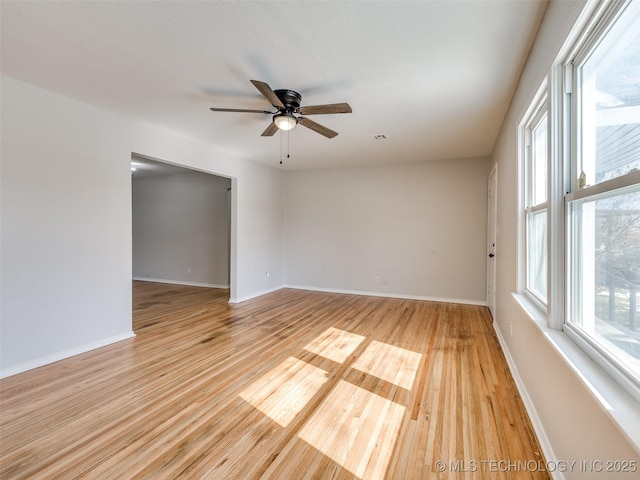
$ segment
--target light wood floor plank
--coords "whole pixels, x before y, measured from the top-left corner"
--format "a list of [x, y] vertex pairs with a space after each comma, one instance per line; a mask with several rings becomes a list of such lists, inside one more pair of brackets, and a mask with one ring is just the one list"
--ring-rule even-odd
[[[547, 472], [482, 472], [482, 461], [545, 461], [492, 329], [486, 307], [312, 292], [284, 289], [238, 305], [228, 304], [228, 291], [134, 281], [133, 298], [136, 337], [0, 381], [0, 479], [119, 479], [126, 478], [289, 479], [548, 479]], [[476, 471], [455, 471], [451, 468], [472, 466], [475, 461]]]

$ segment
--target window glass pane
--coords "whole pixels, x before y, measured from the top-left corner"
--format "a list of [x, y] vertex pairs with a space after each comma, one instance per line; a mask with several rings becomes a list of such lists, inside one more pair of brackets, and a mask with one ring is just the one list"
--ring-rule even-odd
[[526, 266], [527, 288], [545, 304], [547, 300], [547, 210], [543, 210], [527, 214], [527, 245]]
[[614, 193], [595, 199], [586, 198], [569, 204], [570, 246], [570, 285], [571, 299], [569, 321], [604, 348], [622, 365], [640, 380], [640, 185], [622, 192]]
[[531, 205], [537, 205], [545, 202], [547, 198], [547, 116], [545, 115], [532, 131], [532, 201]]
[[607, 34], [579, 70], [580, 93], [581, 159], [580, 169], [585, 172], [587, 185], [601, 182], [627, 173], [635, 168], [640, 168], [640, 2], [632, 2], [625, 13]]

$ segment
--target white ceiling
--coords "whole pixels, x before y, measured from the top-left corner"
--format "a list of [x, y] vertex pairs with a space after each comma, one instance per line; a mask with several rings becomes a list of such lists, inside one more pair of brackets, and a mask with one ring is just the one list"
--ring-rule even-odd
[[[308, 168], [489, 156], [518, 78], [547, 3], [541, 0], [399, 1], [154, 1], [19, 2], [1, 1], [1, 73], [106, 109], [134, 116], [213, 143], [242, 157], [277, 166], [288, 141], [291, 158], [285, 161], [285, 169]], [[273, 110], [248, 80], [252, 79], [267, 82], [273, 89], [288, 88], [302, 93], [302, 105], [349, 102], [353, 114], [315, 115], [312, 119], [340, 133], [330, 140], [299, 125], [288, 134], [260, 137], [270, 121], [269, 115], [211, 112], [209, 106]], [[387, 140], [373, 140], [373, 134], [387, 134]]]

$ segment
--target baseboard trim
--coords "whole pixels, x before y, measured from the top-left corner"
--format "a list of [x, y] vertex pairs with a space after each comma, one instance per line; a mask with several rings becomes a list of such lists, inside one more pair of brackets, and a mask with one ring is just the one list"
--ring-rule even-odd
[[133, 330], [128, 332], [103, 339], [73, 348], [42, 357], [34, 360], [22, 363], [0, 371], [0, 379], [11, 376], [68, 358], [127, 339], [135, 337]]
[[229, 303], [234, 304], [241, 303], [261, 296], [280, 290], [285, 287], [281, 286], [277, 286], [270, 289], [265, 290], [254, 293], [246, 296], [240, 297], [233, 297], [229, 299]]
[[462, 304], [483, 306], [487, 306], [487, 302], [474, 300], [465, 299], [449, 298], [412, 295], [365, 291], [338, 289], [316, 287], [295, 285], [286, 285], [282, 288], [289, 288], [293, 289], [314, 291], [330, 293], [347, 294], [366, 296], [372, 296], [390, 298], [395, 298], [413, 300], [430, 301], [437, 302]]
[[482, 306], [487, 306], [487, 302], [467, 299], [448, 298], [387, 293], [340, 289], [336, 289], [286, 284], [288, 285], [279, 286], [242, 297], [230, 298], [229, 303], [235, 304], [239, 303], [286, 288], [291, 289], [322, 292], [329, 293], [358, 295], [361, 296], [372, 296], [388, 298], [395, 298], [413, 300], [463, 304]]
[[136, 281], [141, 281], [170, 284], [190, 286], [211, 288], [228, 289], [230, 288], [230, 285], [216, 284], [207, 283], [193, 282], [174, 280], [154, 278], [144, 277], [133, 277], [132, 279]]
[[[498, 325], [494, 320], [493, 325], [494, 330], [510, 371], [528, 414], [544, 455], [547, 461], [556, 459], [553, 449], [533, 403], [524, 384], [519, 374], [514, 361], [508, 349]], [[554, 480], [565, 480], [564, 474], [558, 469], [548, 471]]]

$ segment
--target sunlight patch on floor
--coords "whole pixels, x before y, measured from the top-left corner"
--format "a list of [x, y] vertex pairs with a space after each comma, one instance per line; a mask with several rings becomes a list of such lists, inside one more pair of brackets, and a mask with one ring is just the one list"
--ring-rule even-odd
[[[327, 372], [304, 361], [293, 357], [288, 357], [285, 361], [274, 368], [240, 393], [240, 397], [283, 427], [288, 426], [291, 422], [327, 381]], [[342, 364], [364, 340], [365, 337], [332, 327], [330, 327], [304, 347], [305, 350], [333, 361]]]
[[323, 402], [297, 435], [306, 442], [359, 478], [365, 479], [383, 479], [406, 407], [350, 383], [341, 380]]
[[[422, 357], [421, 354], [377, 341], [373, 341], [355, 361], [352, 368], [393, 385], [387, 395], [383, 396], [341, 379], [297, 435], [305, 441], [359, 478], [366, 479], [383, 479], [390, 460], [404, 414], [406, 406], [393, 401], [400, 388], [410, 392]], [[370, 385], [379, 386], [379, 382], [374, 379], [365, 377], [361, 381]]]
[[365, 339], [364, 336], [359, 335], [332, 327], [330, 327], [315, 339], [303, 348], [308, 351], [324, 357], [341, 364], [346, 360]]
[[418, 353], [377, 341], [373, 341], [357, 359], [351, 367], [360, 371], [377, 377], [401, 387], [407, 390], [411, 390], [413, 383], [422, 355]]
[[308, 403], [327, 380], [325, 371], [296, 358], [288, 357], [287, 359], [241, 392], [240, 397], [283, 427], [287, 427], [295, 417]]
[[[301, 428], [297, 437], [360, 479], [383, 479], [389, 463], [406, 408], [406, 403], [422, 358], [422, 354], [374, 340], [366, 347]], [[288, 426], [327, 381], [327, 372], [298, 358], [290, 357], [248, 387], [239, 396], [283, 427]], [[340, 364], [344, 364], [366, 338], [331, 326], [304, 347], [306, 351]], [[296, 450], [295, 442], [287, 447]], [[277, 471], [277, 461], [271, 469]]]

